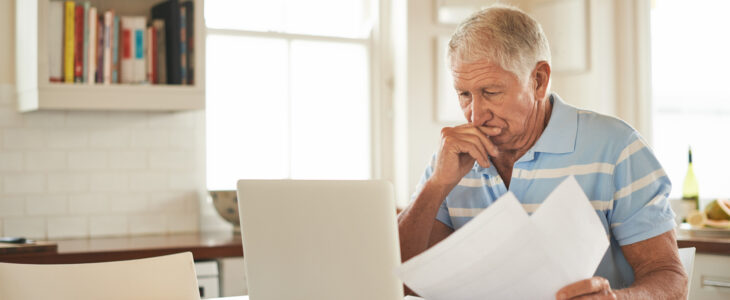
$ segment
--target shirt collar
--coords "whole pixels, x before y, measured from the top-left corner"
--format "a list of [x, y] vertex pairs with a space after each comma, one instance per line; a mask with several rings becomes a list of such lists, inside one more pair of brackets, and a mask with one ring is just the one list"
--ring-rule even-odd
[[555, 93], [550, 93], [550, 100], [552, 103], [552, 111], [549, 122], [545, 129], [538, 140], [532, 148], [533, 152], [562, 153], [569, 153], [574, 151], [578, 125], [578, 112], [576, 108], [567, 104]]

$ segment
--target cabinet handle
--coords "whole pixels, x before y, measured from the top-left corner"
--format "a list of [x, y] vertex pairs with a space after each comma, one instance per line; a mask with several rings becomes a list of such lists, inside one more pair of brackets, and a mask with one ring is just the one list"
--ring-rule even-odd
[[730, 282], [723, 281], [711, 279], [704, 279], [702, 282], [703, 286], [721, 287], [724, 288], [730, 288]]

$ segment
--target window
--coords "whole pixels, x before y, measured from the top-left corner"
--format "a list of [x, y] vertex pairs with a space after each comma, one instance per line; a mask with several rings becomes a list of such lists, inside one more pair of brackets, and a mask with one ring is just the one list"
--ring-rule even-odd
[[234, 189], [237, 179], [366, 179], [371, 177], [370, 75], [371, 19], [371, 3], [367, 0], [324, 0], [308, 1], [286, 0], [207, 0], [204, 5], [207, 30], [206, 67], [206, 94], [207, 180], [209, 189]]
[[730, 49], [730, 40], [724, 32], [730, 25], [726, 12], [730, 10], [730, 1], [699, 0], [690, 2], [677, 0], [655, 0], [651, 13], [653, 100], [653, 131], [654, 150], [673, 183], [671, 198], [681, 198], [682, 186], [687, 167], [687, 150], [691, 144], [693, 155], [693, 167], [699, 184], [700, 196], [704, 201], [717, 197], [728, 197], [730, 192], [727, 188], [727, 174], [730, 163], [723, 147], [728, 136], [727, 131], [730, 127], [730, 96], [727, 92], [727, 71], [730, 67], [730, 61], [726, 59]]

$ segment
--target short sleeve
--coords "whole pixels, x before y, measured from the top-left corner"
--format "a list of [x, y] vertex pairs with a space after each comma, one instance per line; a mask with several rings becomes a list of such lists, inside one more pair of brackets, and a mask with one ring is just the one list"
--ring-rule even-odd
[[[420, 180], [417, 186], [415, 192], [411, 196], [410, 202], [414, 201], [421, 192], [425, 183], [431, 176], [433, 172], [433, 167], [436, 156], [435, 153], [432, 157], [431, 161], [426, 168], [423, 175]], [[441, 204], [437, 213], [436, 220], [437, 220], [443, 223], [448, 227], [453, 229], [453, 227], [448, 210], [447, 203], [445, 199]]]
[[675, 215], [671, 208], [667, 198], [671, 190], [671, 182], [650, 148], [638, 133], [634, 132], [626, 143], [617, 160], [614, 171], [614, 187], [615, 187], [613, 208], [608, 215], [612, 233], [621, 246], [631, 244], [651, 238], [673, 229], [676, 225], [674, 221]]

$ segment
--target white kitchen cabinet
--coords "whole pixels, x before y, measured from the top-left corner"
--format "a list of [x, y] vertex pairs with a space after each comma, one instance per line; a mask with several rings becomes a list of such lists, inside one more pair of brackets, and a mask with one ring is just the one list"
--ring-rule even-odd
[[221, 286], [222, 296], [226, 297], [235, 296], [248, 295], [245, 267], [245, 261], [243, 257], [231, 257], [219, 259]]
[[693, 277], [691, 283], [689, 300], [725, 300], [730, 299], [730, 256], [724, 255], [697, 253], [695, 257]]

